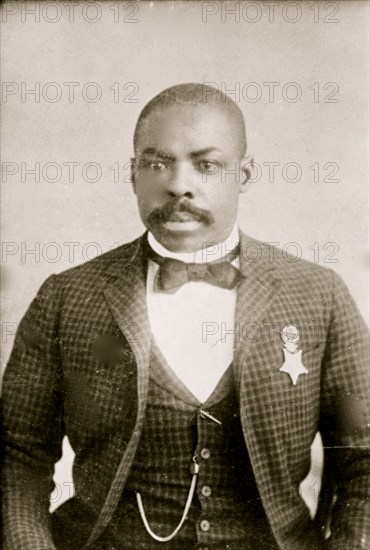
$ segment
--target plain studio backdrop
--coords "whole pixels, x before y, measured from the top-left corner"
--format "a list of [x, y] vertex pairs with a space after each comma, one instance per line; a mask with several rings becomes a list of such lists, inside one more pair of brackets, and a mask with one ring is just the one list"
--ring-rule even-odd
[[[129, 180], [129, 160], [132, 155], [132, 137], [136, 119], [145, 103], [163, 89], [174, 84], [188, 82], [212, 83], [237, 101], [246, 118], [249, 152], [254, 154], [257, 165], [256, 179], [249, 192], [240, 199], [239, 224], [246, 233], [263, 241], [276, 243], [288, 252], [334, 269], [343, 277], [366, 320], [368, 299], [368, 176], [366, 159], [368, 148], [368, 2], [111, 2], [67, 3], [6, 2], [2, 7], [2, 89], [2, 267], [3, 277], [2, 366], [8, 358], [18, 322], [44, 279], [137, 237], [143, 230]], [[52, 498], [53, 508], [72, 494], [71, 469], [73, 454], [65, 440], [65, 452], [56, 472], [57, 489]], [[313, 470], [302, 489], [303, 497], [314, 510], [319, 487], [320, 444], [314, 443]]]

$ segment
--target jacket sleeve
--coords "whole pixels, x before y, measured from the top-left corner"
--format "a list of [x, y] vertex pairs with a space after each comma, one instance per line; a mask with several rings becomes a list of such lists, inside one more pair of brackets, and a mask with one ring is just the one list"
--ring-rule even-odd
[[4, 375], [2, 396], [3, 448], [2, 481], [3, 535], [4, 539], [3, 548], [7, 550], [50, 550], [54, 549], [50, 528], [49, 497], [54, 485], [52, 479], [55, 462], [60, 458], [63, 430], [58, 347], [58, 294], [55, 275], [51, 275], [45, 282], [20, 323], [11, 356]]
[[368, 330], [349, 292], [339, 276], [332, 272], [332, 294], [330, 327], [326, 337], [326, 344], [323, 367], [322, 385], [321, 432], [324, 449], [324, 473], [332, 478], [330, 482], [334, 492], [334, 502], [331, 515], [331, 535], [324, 548], [339, 550], [364, 550], [370, 548], [370, 448]]

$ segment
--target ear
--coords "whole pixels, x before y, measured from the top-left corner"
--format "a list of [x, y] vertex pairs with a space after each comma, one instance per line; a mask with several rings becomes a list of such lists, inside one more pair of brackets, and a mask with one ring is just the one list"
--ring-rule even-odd
[[255, 175], [255, 169], [253, 155], [249, 155], [245, 157], [240, 161], [240, 170], [241, 174], [240, 187], [239, 192], [244, 193], [248, 191], [251, 185], [251, 181]]
[[137, 172], [136, 167], [137, 165], [135, 156], [130, 159], [130, 178], [133, 190], [136, 195], [136, 174]]

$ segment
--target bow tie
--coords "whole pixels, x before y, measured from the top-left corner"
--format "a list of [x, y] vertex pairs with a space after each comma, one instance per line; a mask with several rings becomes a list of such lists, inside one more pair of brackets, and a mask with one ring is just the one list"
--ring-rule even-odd
[[159, 266], [154, 282], [154, 291], [159, 292], [174, 293], [187, 282], [205, 282], [221, 288], [229, 289], [233, 289], [245, 278], [239, 270], [230, 263], [238, 256], [239, 250], [239, 245], [232, 251], [219, 261], [204, 263], [188, 263], [175, 259], [161, 256], [154, 251], [147, 242], [147, 253], [150, 259], [157, 263]]

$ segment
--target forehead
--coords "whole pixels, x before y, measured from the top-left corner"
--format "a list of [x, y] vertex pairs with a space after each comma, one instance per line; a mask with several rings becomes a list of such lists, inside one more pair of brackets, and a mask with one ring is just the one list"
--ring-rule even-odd
[[226, 106], [213, 106], [206, 104], [188, 104], [184, 105], [175, 105], [155, 110], [144, 120], [139, 130], [137, 148], [139, 153], [148, 148], [157, 148], [175, 154], [186, 154], [198, 150], [216, 148], [227, 155], [235, 156], [239, 148], [240, 135], [236, 122], [230, 115]]

